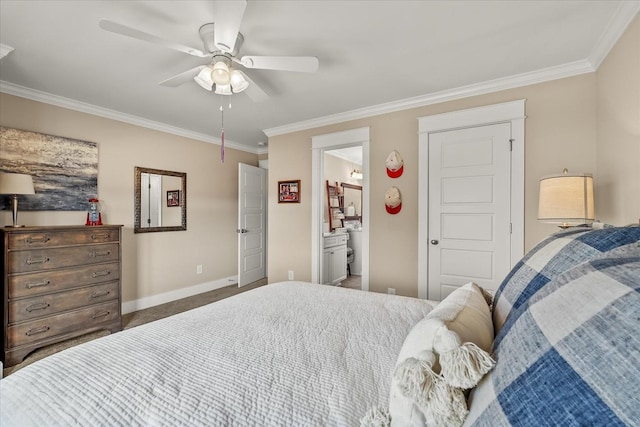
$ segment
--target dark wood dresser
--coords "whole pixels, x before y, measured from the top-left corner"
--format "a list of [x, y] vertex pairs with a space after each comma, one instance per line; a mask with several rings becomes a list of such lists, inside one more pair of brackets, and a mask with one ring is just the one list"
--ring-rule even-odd
[[1, 268], [3, 284], [2, 289], [2, 357], [5, 367], [20, 363], [29, 353], [38, 348], [101, 329], [107, 329], [112, 332], [121, 331], [121, 225], [106, 225], [93, 227], [81, 226], [31, 227], [18, 228], [6, 227], [1, 229], [3, 257]]

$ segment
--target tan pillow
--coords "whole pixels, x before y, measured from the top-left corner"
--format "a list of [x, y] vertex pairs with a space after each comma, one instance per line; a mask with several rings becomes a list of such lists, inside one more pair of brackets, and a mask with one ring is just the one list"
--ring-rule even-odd
[[408, 426], [441, 425], [454, 426], [462, 424], [468, 412], [463, 389], [475, 386], [482, 376], [492, 368], [494, 363], [488, 353], [493, 340], [493, 325], [486, 295], [480, 287], [473, 283], [469, 283], [457, 289], [448, 296], [409, 332], [400, 351], [392, 379], [389, 409], [392, 426]]
[[484, 290], [474, 283], [470, 282], [454, 291], [441, 302], [426, 318], [437, 319], [443, 322], [446, 328], [440, 328], [434, 337], [433, 348], [439, 356], [439, 361], [443, 378], [450, 386], [466, 389], [474, 387], [485, 374], [493, 367], [494, 363], [489, 354], [494, 337], [493, 326], [489, 304], [490, 297]]

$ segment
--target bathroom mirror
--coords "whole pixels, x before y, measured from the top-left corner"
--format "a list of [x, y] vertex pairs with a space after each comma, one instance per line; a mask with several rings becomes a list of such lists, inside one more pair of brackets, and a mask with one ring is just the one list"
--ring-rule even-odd
[[[343, 188], [343, 202], [344, 206], [345, 220], [357, 220], [361, 221], [362, 217], [362, 186], [343, 182], [340, 184]], [[354, 215], [350, 215], [349, 208], [352, 203], [354, 207]]]
[[134, 187], [135, 191], [134, 233], [186, 230], [187, 205], [186, 178], [186, 173], [139, 167], [135, 167]]

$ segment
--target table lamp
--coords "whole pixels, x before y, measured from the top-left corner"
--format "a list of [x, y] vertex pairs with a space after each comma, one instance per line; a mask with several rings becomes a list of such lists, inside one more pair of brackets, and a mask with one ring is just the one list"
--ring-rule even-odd
[[595, 218], [594, 209], [593, 178], [591, 174], [569, 174], [566, 167], [562, 174], [543, 177], [540, 181], [539, 206], [538, 219], [543, 222], [558, 223], [560, 228], [567, 228], [571, 226], [586, 224], [593, 222]]
[[0, 173], [0, 194], [12, 196], [13, 227], [23, 227], [17, 223], [18, 207], [18, 202], [17, 195], [22, 194], [35, 194], [32, 177], [30, 175], [13, 173]]

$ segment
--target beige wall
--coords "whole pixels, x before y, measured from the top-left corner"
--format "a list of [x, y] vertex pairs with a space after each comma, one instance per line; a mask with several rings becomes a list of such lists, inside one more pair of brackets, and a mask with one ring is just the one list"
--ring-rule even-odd
[[[99, 157], [98, 189], [103, 213], [103, 221], [112, 224], [123, 224], [123, 301], [130, 301], [237, 275], [237, 191], [238, 161], [257, 166], [257, 155], [227, 148], [224, 165], [220, 163], [219, 146], [41, 103], [0, 93], [0, 125], [20, 129], [96, 142], [98, 143]], [[187, 173], [187, 231], [133, 234], [134, 202], [134, 166], [139, 166]], [[20, 212], [20, 222], [31, 225], [84, 224], [86, 212], [53, 212]], [[0, 222], [7, 224], [11, 222], [11, 212], [0, 210]], [[196, 275], [196, 264], [203, 264], [203, 275]]]
[[596, 214], [603, 219], [614, 224], [639, 223], [640, 217], [640, 17], [636, 17], [597, 71], [597, 163], [595, 183]]
[[[636, 17], [596, 72], [494, 93], [276, 136], [269, 139], [269, 160], [279, 176], [300, 178], [307, 186], [311, 181], [311, 136], [366, 126], [371, 128], [370, 181], [371, 219], [370, 242], [370, 290], [382, 292], [392, 283], [399, 294], [417, 296], [418, 147], [417, 118], [429, 115], [526, 98], [525, 147], [525, 250], [529, 249], [542, 238], [557, 230], [555, 226], [537, 222], [538, 181], [541, 176], [559, 172], [565, 167], [574, 172], [590, 172], [594, 174], [596, 189], [596, 217], [603, 222], [619, 225], [639, 222], [640, 212], [640, 18]], [[276, 204], [271, 193], [269, 197], [271, 239], [269, 246], [270, 259], [268, 276], [271, 282], [286, 280], [286, 270], [296, 270], [296, 278], [306, 280], [311, 279], [311, 211], [311, 203], [307, 196], [294, 210]], [[405, 174], [392, 182], [402, 190], [403, 208], [400, 214], [392, 216], [384, 211], [382, 199], [385, 190], [391, 183], [384, 173], [384, 159], [392, 149], [398, 150], [405, 159]], [[297, 233], [280, 233], [285, 224], [296, 228]], [[269, 179], [271, 189], [276, 175]]]
[[[286, 280], [286, 270], [296, 270], [296, 279], [311, 280], [311, 217], [308, 185], [311, 181], [311, 136], [366, 126], [370, 126], [370, 198], [371, 202], [370, 231], [370, 290], [384, 292], [392, 283], [400, 295], [417, 296], [418, 158], [418, 117], [526, 98], [525, 149], [525, 244], [527, 250], [542, 238], [556, 230], [554, 226], [537, 222], [538, 181], [541, 176], [561, 172], [564, 166], [573, 171], [595, 172], [596, 108], [595, 73], [583, 75], [434, 105], [411, 109], [273, 137], [269, 139], [270, 188], [275, 188], [274, 182], [280, 179], [300, 179], [307, 188], [301, 204], [294, 207], [278, 205], [270, 193], [269, 281]], [[399, 215], [387, 215], [383, 203], [384, 190], [391, 185], [397, 186], [402, 191], [403, 207]], [[384, 164], [388, 153], [394, 149], [399, 150], [405, 161], [404, 175], [392, 181], [386, 176]], [[296, 228], [296, 233], [281, 233], [284, 226]]]

